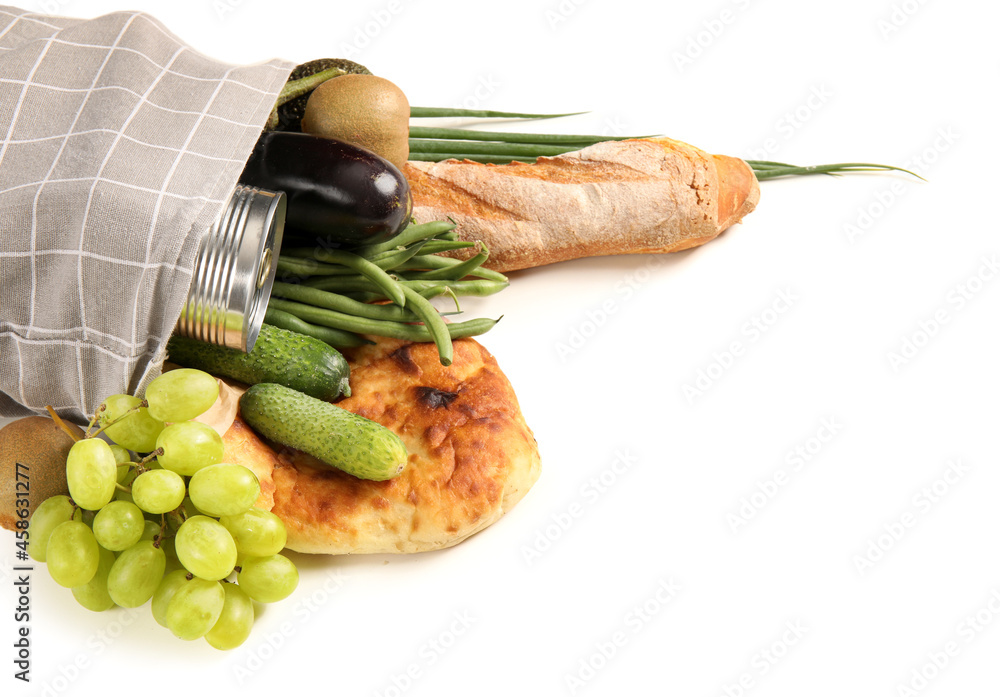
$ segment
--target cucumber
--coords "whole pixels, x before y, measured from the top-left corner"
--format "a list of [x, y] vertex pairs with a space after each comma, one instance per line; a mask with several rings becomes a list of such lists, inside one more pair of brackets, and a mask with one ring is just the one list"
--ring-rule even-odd
[[326, 464], [359, 478], [380, 481], [393, 478], [402, 472], [407, 462], [407, 452], [404, 444], [396, 434], [382, 425], [332, 404], [278, 384], [262, 383], [251, 386], [240, 398], [240, 414], [253, 429], [269, 440], [307, 453]]
[[322, 341], [299, 333], [264, 324], [250, 353], [175, 335], [170, 338], [167, 348], [169, 360], [185, 367], [196, 368], [218, 376], [228, 377], [251, 385], [259, 383], [277, 383], [320, 399], [331, 401], [342, 395], [350, 396], [349, 376], [350, 370], [345, 359], [338, 351]]

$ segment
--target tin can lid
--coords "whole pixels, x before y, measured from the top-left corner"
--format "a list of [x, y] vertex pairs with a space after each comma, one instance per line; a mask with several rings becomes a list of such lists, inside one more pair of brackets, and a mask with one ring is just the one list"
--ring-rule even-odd
[[252, 349], [260, 330], [276, 273], [276, 258], [280, 248], [284, 225], [286, 201], [284, 193], [237, 185], [222, 213], [200, 242], [191, 287], [177, 327], [178, 333], [195, 339], [248, 352]]

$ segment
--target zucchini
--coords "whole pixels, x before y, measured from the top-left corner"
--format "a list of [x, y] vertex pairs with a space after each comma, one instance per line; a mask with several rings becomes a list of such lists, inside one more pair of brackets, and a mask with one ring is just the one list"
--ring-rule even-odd
[[299, 333], [264, 324], [250, 353], [175, 335], [170, 338], [167, 348], [169, 360], [182, 366], [199, 369], [218, 376], [226, 377], [252, 385], [259, 383], [277, 383], [319, 399], [331, 401], [341, 396], [350, 396], [349, 376], [350, 370], [345, 359], [338, 351], [322, 341]]
[[325, 464], [360, 478], [380, 481], [393, 478], [402, 472], [407, 462], [407, 452], [404, 444], [396, 434], [382, 425], [327, 402], [277, 384], [261, 383], [251, 387], [241, 396], [239, 405], [242, 418], [259, 434], [272, 441], [301, 451], [313, 456]]

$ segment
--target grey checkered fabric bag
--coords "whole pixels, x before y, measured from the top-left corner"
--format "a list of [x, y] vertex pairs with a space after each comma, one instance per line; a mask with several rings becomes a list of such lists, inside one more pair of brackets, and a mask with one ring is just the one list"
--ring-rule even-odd
[[53, 407], [63, 416], [82, 421], [109, 394], [140, 391], [160, 371], [168, 338], [177, 321], [189, 289], [198, 243], [225, 205], [274, 102], [293, 65], [279, 60], [252, 66], [234, 66], [205, 57], [189, 47], [146, 13], [116, 13], [90, 20], [55, 18], [0, 6], [0, 376], [0, 416], [17, 416]]

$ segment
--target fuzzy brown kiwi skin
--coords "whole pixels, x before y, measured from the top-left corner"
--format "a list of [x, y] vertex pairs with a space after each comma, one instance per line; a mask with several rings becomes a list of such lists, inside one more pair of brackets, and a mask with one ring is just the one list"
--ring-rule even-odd
[[[15, 531], [19, 517], [17, 510], [26, 507], [31, 514], [47, 497], [68, 493], [65, 469], [67, 455], [74, 441], [52, 419], [41, 416], [29, 416], [12, 422], [0, 429], [0, 514], [0, 527]], [[85, 434], [80, 428], [72, 424], [66, 424], [79, 439]], [[28, 502], [26, 506], [16, 502], [20, 500]]]
[[408, 130], [410, 109], [408, 101], [402, 91], [390, 81], [375, 75], [344, 75], [340, 79], [327, 81], [314, 90], [308, 102], [302, 122], [303, 132], [345, 141], [374, 152], [400, 169], [405, 165], [409, 154]]
[[[300, 79], [331, 68], [338, 68], [348, 74], [373, 74], [364, 66], [346, 59], [338, 58], [320, 58], [296, 66], [288, 77], [288, 81]], [[278, 125], [273, 130], [295, 132], [301, 132], [301, 123], [305, 110], [306, 104], [311, 93], [311, 91], [286, 102], [278, 108]]]

